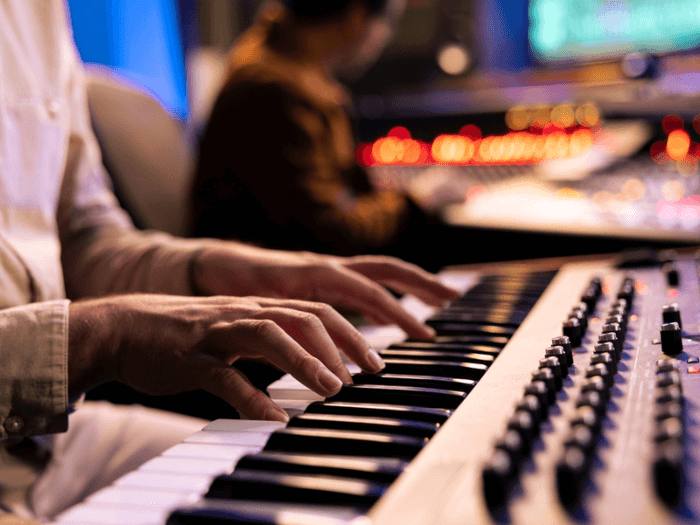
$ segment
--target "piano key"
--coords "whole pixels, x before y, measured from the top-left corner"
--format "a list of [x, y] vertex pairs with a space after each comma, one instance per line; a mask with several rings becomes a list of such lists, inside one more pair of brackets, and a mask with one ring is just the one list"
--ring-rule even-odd
[[333, 414], [364, 415], [376, 417], [382, 417], [406, 419], [417, 421], [422, 421], [443, 424], [453, 412], [451, 409], [438, 408], [405, 406], [399, 405], [347, 402], [327, 402], [316, 402], [309, 405], [306, 410], [307, 413], [324, 413]]
[[193, 503], [199, 499], [200, 494], [185, 494], [177, 492], [171, 492], [159, 490], [153, 490], [135, 489], [124, 487], [116, 488], [108, 487], [95, 493], [86, 499], [86, 503], [90, 505], [101, 506], [114, 506], [118, 507], [130, 505], [133, 506], [145, 506], [151, 508], [172, 508], [175, 506]]
[[386, 350], [432, 350], [453, 353], [463, 353], [476, 352], [497, 356], [505, 345], [488, 345], [472, 343], [450, 342], [424, 342], [408, 341], [390, 345]]
[[266, 446], [264, 451], [276, 451], [306, 453], [315, 453], [320, 452], [325, 454], [379, 457], [393, 457], [403, 459], [412, 459], [423, 447], [428, 440], [396, 435], [362, 432], [296, 428], [286, 428], [272, 434]]
[[173, 473], [155, 472], [136, 470], [120, 478], [115, 482], [115, 486], [120, 487], [136, 489], [153, 489], [157, 488], [164, 491], [204, 494], [210, 485], [211, 480], [211, 476]]
[[381, 372], [394, 374], [427, 375], [455, 378], [480, 379], [488, 368], [487, 365], [479, 363], [465, 363], [449, 361], [413, 360], [388, 358], [384, 359], [385, 367]]
[[461, 353], [451, 352], [447, 352], [436, 350], [428, 350], [406, 349], [393, 348], [379, 351], [379, 355], [384, 359], [417, 359], [439, 361], [450, 361], [463, 362], [482, 363], [489, 365], [493, 363], [494, 359], [493, 355], [475, 352]]
[[383, 418], [376, 418], [364, 416], [355, 416], [324, 414], [302, 414], [291, 419], [286, 428], [300, 427], [305, 428], [316, 428], [346, 430], [354, 430], [362, 432], [373, 432], [404, 435], [425, 439], [431, 438], [441, 425], [407, 420]]
[[[143, 464], [140, 468], [140, 470], [151, 472], [159, 472], [184, 473], [196, 475], [207, 475], [211, 476], [232, 471], [238, 459], [206, 458], [190, 458], [159, 456]], [[241, 450], [241, 457], [246, 454], [259, 451], [262, 447], [251, 447], [246, 450]]]
[[313, 454], [299, 454], [263, 451], [259, 453], [245, 456], [238, 462], [238, 467], [250, 470], [256, 470], [313, 474], [321, 474], [362, 479], [379, 483], [391, 483], [407, 466], [409, 462], [393, 458], [359, 458], [355, 457]]
[[294, 505], [271, 502], [232, 501], [213, 499], [205, 499], [195, 504], [178, 509], [171, 514], [166, 525], [220, 525], [224, 524], [235, 525], [249, 524], [270, 525], [369, 525], [369, 521], [364, 515], [364, 511], [353, 508], [341, 506], [314, 506], [295, 504]]
[[238, 469], [229, 475], [216, 476], [205, 498], [212, 499], [255, 501], [269, 501], [318, 505], [339, 505], [368, 510], [386, 491], [388, 485], [344, 478], [318, 475], [314, 476], [296, 473], [286, 473], [264, 472], [242, 469]]
[[[507, 344], [509, 337], [504, 336], [483, 334], [481, 335], [438, 335], [432, 339], [432, 343], [439, 344], [473, 344], [481, 346], [486, 346], [503, 347]], [[423, 341], [417, 341], [410, 339], [400, 344], [411, 344]]]
[[171, 509], [163, 507], [154, 508], [126, 506], [114, 507], [107, 507], [100, 505], [91, 505], [83, 504], [69, 509], [54, 519], [53, 523], [71, 525], [162, 525], [166, 520]]
[[459, 378], [447, 378], [423, 375], [391, 374], [359, 374], [353, 377], [354, 385], [382, 385], [405, 386], [449, 390], [456, 390], [468, 393], [472, 390], [477, 383], [475, 380]]
[[452, 321], [432, 320], [427, 320], [426, 324], [432, 327], [436, 332], [438, 336], [459, 334], [462, 335], [497, 335], [511, 337], [515, 332], [517, 327], [496, 325], [491, 325], [476, 323], [461, 323]]
[[328, 401], [341, 401], [365, 403], [375, 402], [385, 404], [455, 409], [463, 401], [467, 394], [456, 390], [446, 390], [426, 388], [385, 385], [350, 385], [344, 387], [336, 394], [328, 399]]

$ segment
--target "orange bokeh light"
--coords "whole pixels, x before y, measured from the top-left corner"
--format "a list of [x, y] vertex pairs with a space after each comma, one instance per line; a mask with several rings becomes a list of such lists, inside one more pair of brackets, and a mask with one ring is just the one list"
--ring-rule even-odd
[[666, 146], [666, 152], [670, 158], [677, 161], [685, 158], [689, 152], [690, 146], [690, 138], [687, 132], [682, 129], [675, 129], [669, 133], [669, 134]]

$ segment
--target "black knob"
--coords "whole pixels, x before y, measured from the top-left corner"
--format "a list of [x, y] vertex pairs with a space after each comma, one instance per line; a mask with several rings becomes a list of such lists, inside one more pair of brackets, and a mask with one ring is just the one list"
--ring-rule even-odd
[[605, 383], [608, 388], [612, 387], [614, 380], [614, 376], [609, 372], [608, 367], [604, 364], [594, 364], [586, 368], [585, 374], [585, 378], [600, 377], [603, 379]]
[[573, 354], [572, 345], [570, 339], [566, 336], [559, 336], [552, 339], [552, 346], [559, 346], [563, 348], [566, 354], [567, 360], [567, 365], [569, 366], [573, 365]]
[[607, 367], [609, 375], [612, 377], [617, 371], [617, 364], [614, 358], [608, 353], [598, 353], [593, 355], [591, 359], [591, 364], [593, 365], [602, 364]]
[[543, 411], [540, 400], [537, 396], [528, 394], [526, 394], [516, 405], [516, 409], [525, 411], [531, 414], [536, 424], [539, 425], [546, 417], [546, 411]]
[[589, 406], [595, 410], [599, 417], [604, 417], [608, 403], [602, 394], [596, 391], [588, 391], [586, 392], [582, 392], [577, 400], [576, 407]]
[[549, 392], [545, 383], [541, 381], [533, 381], [525, 387], [525, 392], [526, 396], [535, 396], [538, 400], [540, 407], [540, 421], [544, 421], [548, 417], [549, 407]]
[[683, 350], [681, 327], [675, 322], [662, 324], [660, 333], [662, 350], [666, 355], [679, 355]]
[[555, 378], [554, 373], [551, 369], [547, 368], [542, 368], [537, 370], [532, 373], [532, 381], [540, 381], [546, 385], [547, 391], [547, 400], [550, 405], [554, 403], [556, 399], [557, 386]]
[[558, 392], [563, 386], [563, 378], [560, 366], [559, 360], [555, 357], [545, 357], [547, 358], [540, 359], [538, 365], [540, 369], [550, 369], [552, 372], [554, 377], [555, 387]]
[[594, 346], [594, 353], [597, 354], [610, 354], [610, 355], [616, 363], [620, 360], [612, 342], [606, 342], [604, 343], [600, 343]]
[[682, 443], [676, 440], [669, 440], [658, 444], [655, 459], [653, 463], [653, 471], [654, 483], [657, 494], [666, 504], [672, 507], [678, 506], [681, 502], [683, 490], [683, 457], [684, 453]]
[[568, 508], [575, 508], [579, 504], [583, 488], [588, 478], [589, 462], [589, 458], [582, 449], [577, 446], [565, 447], [564, 453], [556, 467], [557, 490], [561, 503]]
[[492, 456], [486, 465], [482, 473], [483, 493], [487, 504], [490, 509], [500, 509], [505, 506], [510, 488], [515, 480], [517, 475], [517, 469], [513, 460], [507, 452], [497, 447]]
[[682, 330], [681, 316], [679, 307], [677, 303], [672, 303], [662, 307], [662, 319], [664, 324], [673, 323], [677, 323]]
[[621, 355], [625, 338], [625, 335], [620, 325], [616, 323], [612, 323], [610, 324], [604, 324], [602, 328], [602, 334], [610, 333], [614, 333], [619, 341], [620, 355]]
[[554, 357], [558, 359], [562, 376], [564, 378], [568, 377], [569, 372], [568, 367], [569, 367], [566, 353], [563, 347], [559, 346], [552, 346], [545, 349], [545, 357]]
[[666, 277], [666, 280], [669, 287], [678, 287], [680, 280], [679, 272], [675, 264], [669, 262], [662, 265], [662, 271]]
[[569, 318], [563, 325], [563, 335], [567, 336], [570, 340], [573, 347], [577, 347], [581, 345], [582, 341], [583, 333], [580, 321], [575, 318]]
[[598, 341], [600, 344], [609, 343], [613, 344], [617, 358], [617, 362], [621, 359], [622, 351], [622, 341], [620, 340], [615, 332], [607, 332], [599, 335]]

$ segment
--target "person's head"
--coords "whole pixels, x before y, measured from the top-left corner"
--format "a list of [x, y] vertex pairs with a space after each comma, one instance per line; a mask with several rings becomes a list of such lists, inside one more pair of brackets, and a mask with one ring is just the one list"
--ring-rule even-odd
[[282, 0], [294, 24], [303, 30], [322, 27], [332, 28], [332, 34], [340, 41], [345, 43], [336, 69], [346, 76], [358, 76], [376, 61], [391, 37], [404, 10], [406, 0]]

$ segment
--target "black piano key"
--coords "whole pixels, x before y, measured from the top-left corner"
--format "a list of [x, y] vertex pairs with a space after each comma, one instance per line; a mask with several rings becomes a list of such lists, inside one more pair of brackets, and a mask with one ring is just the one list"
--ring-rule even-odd
[[337, 506], [302, 505], [296, 504], [253, 501], [235, 501], [216, 499], [203, 499], [195, 504], [179, 508], [172, 512], [167, 521], [166, 525], [277, 525], [293, 523], [316, 523], [333, 518], [349, 523], [353, 519], [365, 514], [365, 509]]
[[464, 378], [477, 380], [481, 378], [485, 372], [488, 366], [482, 363], [465, 363], [450, 361], [441, 361], [402, 359], [397, 359], [389, 358], [384, 360], [385, 367], [383, 373], [418, 375], [429, 375], [454, 378]]
[[467, 353], [471, 352], [484, 353], [491, 355], [498, 355], [505, 344], [492, 346], [480, 344], [453, 342], [447, 343], [427, 341], [407, 341], [400, 343], [395, 343], [389, 346], [386, 350], [430, 350], [454, 353]]
[[394, 458], [359, 458], [347, 456], [338, 456], [314, 454], [300, 454], [262, 451], [258, 453], [246, 455], [238, 461], [237, 468], [243, 468], [249, 470], [272, 471], [282, 473], [286, 472], [303, 473], [313, 475], [317, 474], [366, 480], [382, 484], [392, 483], [403, 471], [408, 465], [407, 461]]
[[378, 385], [411, 386], [416, 387], [449, 390], [456, 390], [469, 393], [478, 382], [475, 380], [460, 378], [445, 378], [419, 375], [391, 374], [366, 374], [365, 373], [353, 375], [353, 381], [355, 385], [365, 385], [363, 384]]
[[327, 399], [327, 401], [338, 401], [368, 403], [375, 402], [385, 404], [439, 408], [456, 409], [466, 397], [467, 393], [455, 390], [446, 390], [426, 388], [383, 385], [346, 385], [335, 395]]
[[403, 459], [411, 459], [419, 453], [428, 440], [397, 435], [363, 432], [320, 429], [290, 428], [284, 428], [271, 434], [265, 447], [264, 451], [279, 451], [303, 453], [318, 453], [334, 455], [344, 455], [374, 457], [393, 457]]
[[481, 334], [488, 335], [497, 335], [510, 337], [515, 333], [516, 327], [496, 325], [488, 325], [477, 323], [462, 323], [450, 321], [434, 320], [429, 319], [425, 322], [434, 329], [438, 335], [454, 335], [458, 334], [467, 335], [477, 335]]
[[482, 363], [488, 365], [492, 364], [494, 359], [493, 355], [486, 354], [475, 352], [460, 353], [454, 352], [445, 352], [437, 350], [426, 350], [408, 349], [391, 348], [379, 351], [379, 355], [384, 359], [414, 359], [440, 361], [452, 361], [463, 362]]
[[204, 498], [217, 499], [255, 501], [269, 501], [321, 505], [338, 505], [368, 509], [385, 493], [388, 485], [330, 476], [314, 476], [296, 473], [285, 473], [263, 472], [241, 469], [236, 469], [232, 474], [216, 476]]
[[481, 313], [467, 312], [459, 308], [445, 310], [430, 317], [432, 321], [446, 321], [463, 322], [509, 326], [519, 326], [523, 321], [527, 314], [501, 314], [495, 313], [487, 314]]
[[[439, 344], [473, 344], [479, 346], [483, 346], [504, 347], [510, 338], [503, 336], [482, 334], [484, 335], [439, 335], [434, 338], [431, 343]], [[401, 344], [412, 344], [417, 341], [410, 339]]]
[[430, 439], [441, 425], [406, 420], [383, 418], [376, 418], [364, 416], [356, 416], [325, 414], [317, 414], [305, 413], [294, 417], [287, 423], [287, 428], [315, 428], [384, 433], [408, 436], [423, 439]]
[[443, 424], [453, 412], [453, 410], [441, 408], [421, 407], [375, 403], [339, 402], [320, 401], [312, 403], [306, 407], [305, 413], [321, 413], [334, 414], [357, 415], [375, 417], [384, 417]]

